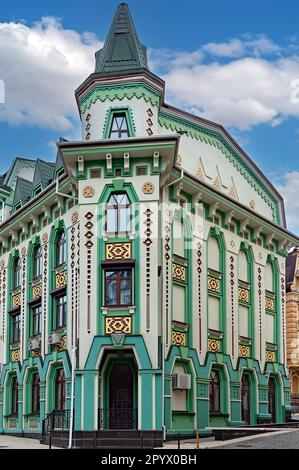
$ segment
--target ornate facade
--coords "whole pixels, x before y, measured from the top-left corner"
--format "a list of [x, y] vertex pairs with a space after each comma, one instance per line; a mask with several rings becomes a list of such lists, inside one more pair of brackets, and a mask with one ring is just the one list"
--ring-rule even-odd
[[96, 53], [96, 69], [75, 92], [82, 124], [82, 140], [74, 143], [60, 138], [56, 164], [17, 159], [0, 181], [0, 196], [2, 203], [2, 223], [0, 227], [0, 319], [1, 337], [0, 430], [4, 432], [40, 433], [50, 423], [46, 416], [66, 416], [71, 407], [71, 371], [74, 366], [74, 430], [83, 431], [123, 429], [172, 434], [194, 435], [198, 428], [204, 436], [212, 426], [283, 422], [290, 409], [290, 383], [286, 372], [285, 263], [288, 246], [298, 244], [297, 238], [286, 230], [283, 200], [271, 184], [222, 126], [167, 105], [164, 100], [165, 83], [148, 69], [146, 49], [139, 41], [127, 5], [120, 3], [103, 49]]
[[286, 292], [286, 314], [287, 326], [286, 330], [287, 334], [287, 362], [290, 374], [291, 384], [291, 402], [293, 410], [294, 411], [298, 412], [299, 408], [299, 250], [298, 247], [292, 250], [288, 255], [287, 260], [287, 266], [286, 277], [287, 281]]

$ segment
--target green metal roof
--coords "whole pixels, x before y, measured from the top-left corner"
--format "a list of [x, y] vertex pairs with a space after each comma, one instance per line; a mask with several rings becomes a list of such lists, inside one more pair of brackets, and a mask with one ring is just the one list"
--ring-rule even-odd
[[135, 27], [127, 3], [124, 3], [119, 4], [106, 40], [103, 49], [96, 52], [96, 62], [95, 73], [103, 73], [101, 74], [124, 72], [148, 68], [147, 57], [147, 49], [139, 41]]
[[43, 189], [45, 188], [50, 184], [53, 179], [54, 174], [55, 164], [53, 163], [42, 161], [44, 160], [37, 159], [35, 170], [35, 172], [33, 182], [33, 191], [40, 184]]
[[20, 201], [21, 201], [22, 205], [26, 204], [31, 198], [32, 190], [32, 182], [31, 182], [20, 177], [17, 177], [16, 185], [14, 195], [13, 206]]

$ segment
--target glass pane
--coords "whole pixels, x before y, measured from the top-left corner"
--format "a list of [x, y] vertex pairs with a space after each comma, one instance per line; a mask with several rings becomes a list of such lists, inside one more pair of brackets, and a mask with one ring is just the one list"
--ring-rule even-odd
[[108, 208], [107, 211], [107, 232], [111, 232], [114, 233], [116, 232], [117, 224], [117, 210], [113, 208]]
[[119, 218], [119, 231], [122, 232], [130, 232], [130, 208], [122, 208], [120, 209]]
[[[112, 305], [117, 305], [117, 281], [115, 280], [110, 280], [106, 278], [106, 304], [107, 306]], [[106, 277], [107, 275], [109, 273], [106, 273]]]
[[130, 305], [131, 303], [131, 283], [130, 279], [122, 279], [120, 282], [120, 304], [123, 305]]

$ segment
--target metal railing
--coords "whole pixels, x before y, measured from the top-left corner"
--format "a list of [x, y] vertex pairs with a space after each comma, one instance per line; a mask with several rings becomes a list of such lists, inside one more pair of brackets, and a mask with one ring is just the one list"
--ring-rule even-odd
[[98, 409], [98, 430], [106, 430], [113, 429], [117, 430], [128, 429], [137, 429], [137, 409], [129, 408], [116, 408], [112, 409]]
[[49, 435], [51, 431], [58, 430], [62, 431], [67, 430], [70, 428], [70, 421], [71, 411], [69, 410], [54, 410], [50, 413], [49, 413], [43, 421], [42, 426], [42, 434], [43, 436], [47, 436]]

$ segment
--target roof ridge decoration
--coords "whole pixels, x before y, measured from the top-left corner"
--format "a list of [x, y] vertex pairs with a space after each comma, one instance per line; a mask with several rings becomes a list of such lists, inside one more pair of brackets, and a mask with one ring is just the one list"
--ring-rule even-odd
[[174, 116], [166, 111], [159, 110], [158, 121], [160, 125], [175, 132], [184, 131], [190, 137], [218, 148], [233, 165], [242, 175], [246, 180], [269, 206], [271, 208], [273, 217], [275, 222], [281, 225], [281, 216], [279, 211], [278, 202], [275, 197], [261, 180], [256, 176], [252, 170], [234, 149], [229, 144], [220, 133], [216, 130], [205, 129], [202, 125], [191, 122], [187, 119], [178, 116]]
[[101, 74], [120, 72], [124, 72], [141, 69], [148, 69], [147, 56], [147, 50], [145, 46], [140, 43], [130, 12], [128, 5], [125, 3], [120, 3], [116, 12], [106, 40], [102, 49], [96, 52], [96, 62], [95, 73], [103, 73]]

